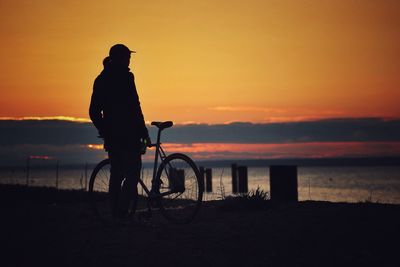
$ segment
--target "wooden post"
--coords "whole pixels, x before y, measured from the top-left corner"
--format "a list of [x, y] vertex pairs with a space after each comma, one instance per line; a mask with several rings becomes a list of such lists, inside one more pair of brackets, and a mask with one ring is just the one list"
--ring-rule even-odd
[[270, 166], [270, 187], [271, 201], [278, 202], [298, 202], [297, 174], [297, 166]]
[[169, 171], [169, 183], [168, 187], [174, 192], [184, 192], [185, 188], [184, 173], [184, 169], [170, 168]]
[[30, 166], [30, 157], [28, 156], [27, 160], [26, 164], [27, 162], [26, 169], [26, 186], [29, 186]]
[[[204, 167], [199, 167], [200, 179], [202, 183], [203, 181], [203, 186], [205, 183], [205, 171]], [[205, 190], [204, 185], [203, 187], [203, 193]]]
[[206, 177], [206, 192], [212, 192], [212, 170], [211, 168], [207, 168], [205, 171]]
[[59, 160], [57, 160], [56, 165], [56, 189], [58, 189], [59, 175]]
[[240, 166], [237, 168], [238, 172], [238, 192], [241, 193], [247, 193], [248, 191], [248, 171], [247, 166]]
[[237, 164], [233, 164], [231, 165], [232, 181], [232, 193], [234, 194], [238, 193], [238, 187], [237, 170]]
[[175, 182], [175, 186], [177, 191], [182, 192], [186, 191], [185, 190], [185, 170], [183, 169], [177, 169], [176, 172], [177, 176]]

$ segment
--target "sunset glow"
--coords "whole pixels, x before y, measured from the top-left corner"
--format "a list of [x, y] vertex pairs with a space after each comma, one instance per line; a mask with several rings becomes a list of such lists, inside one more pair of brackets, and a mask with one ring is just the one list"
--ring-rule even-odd
[[29, 156], [29, 159], [37, 159], [48, 160], [53, 159], [52, 157], [48, 156], [41, 156], [37, 155], [36, 155]]
[[[400, 60], [400, 2], [395, 0], [376, 1], [260, 0], [238, 1], [234, 0], [204, 1], [159, 0], [149, 1], [128, 0], [106, 1], [53, 1], [3, 0], [0, 4], [0, 58], [0, 127], [2, 138], [2, 149], [0, 153], [5, 160], [24, 160], [31, 155], [47, 155], [54, 158], [77, 161], [104, 157], [97, 131], [89, 120], [88, 111], [94, 80], [103, 69], [102, 61], [113, 44], [121, 43], [138, 52], [132, 55], [130, 67], [134, 75], [142, 110], [153, 141], [156, 137], [156, 129], [149, 125], [153, 121], [173, 121], [175, 126], [163, 135], [164, 147], [169, 153], [176, 152], [188, 153], [197, 159], [260, 158], [295, 158], [394, 156], [400, 156], [399, 138], [400, 134]], [[152, 149], [144, 158], [150, 159]]]
[[[166, 143], [162, 144], [163, 149], [170, 154], [176, 152], [191, 154], [196, 159], [266, 159], [291, 158], [324, 158], [347, 157], [372, 156], [398, 156], [400, 149], [400, 142], [312, 142], [308, 143], [264, 144], [243, 144], [221, 143], [200, 143], [188, 144]], [[103, 150], [103, 145], [95, 144], [88, 144], [87, 148], [98, 150]], [[149, 149], [149, 153], [143, 157], [147, 160], [152, 160], [154, 149]]]
[[54, 116], [50, 117], [0, 117], [0, 120], [15, 120], [19, 121], [28, 120], [59, 120], [63, 121], [82, 122], [91, 122], [90, 119], [84, 118], [79, 118], [63, 116]]
[[0, 54], [2, 61], [0, 65], [0, 117], [25, 118], [61, 118], [74, 121], [79, 118], [86, 122], [93, 81], [102, 69], [102, 60], [108, 53], [110, 46], [116, 43], [124, 43], [137, 52], [132, 59], [131, 67], [134, 73], [146, 121], [159, 120], [172, 120], [177, 123], [223, 123], [235, 121], [263, 122], [296, 121], [338, 117], [373, 117], [400, 118], [399, 100], [400, 96], [399, 50], [400, 44], [399, 1], [297, 1], [293, 0], [275, 1], [252, 0], [248, 1], [139, 1], [123, 0], [116, 3], [107, 1], [44, 1], [7, 0], [0, 3]]

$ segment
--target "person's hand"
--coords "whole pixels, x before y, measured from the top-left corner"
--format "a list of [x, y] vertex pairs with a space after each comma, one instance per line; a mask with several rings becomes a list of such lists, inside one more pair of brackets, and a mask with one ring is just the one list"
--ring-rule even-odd
[[98, 137], [103, 139], [107, 138], [107, 133], [105, 128], [100, 128], [99, 130], [98, 128], [98, 132], [99, 136]]
[[96, 137], [103, 139], [105, 138], [103, 132], [102, 131], [98, 131], [98, 136]]
[[149, 136], [145, 138], [146, 143], [147, 147], [150, 147], [152, 143], [151, 144], [151, 140]]

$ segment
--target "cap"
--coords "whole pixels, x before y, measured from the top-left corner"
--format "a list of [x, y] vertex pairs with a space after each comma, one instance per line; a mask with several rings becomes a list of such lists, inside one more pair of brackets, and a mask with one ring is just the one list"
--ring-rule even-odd
[[110, 48], [109, 55], [111, 58], [118, 57], [129, 54], [134, 53], [136, 53], [136, 51], [132, 51], [126, 46], [122, 44], [116, 44]]

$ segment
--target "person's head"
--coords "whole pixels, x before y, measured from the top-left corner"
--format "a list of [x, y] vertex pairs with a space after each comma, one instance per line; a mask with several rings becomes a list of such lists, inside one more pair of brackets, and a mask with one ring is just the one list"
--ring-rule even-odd
[[103, 65], [104, 69], [108, 68], [110, 65], [110, 57], [108, 56], [104, 58], [103, 61]]
[[115, 65], [119, 65], [128, 67], [130, 63], [130, 59], [131, 55], [134, 51], [132, 51], [126, 46], [122, 44], [116, 44], [110, 48], [109, 55], [111, 64]]

